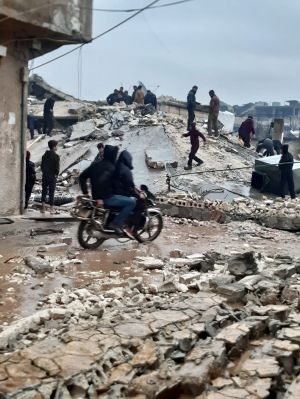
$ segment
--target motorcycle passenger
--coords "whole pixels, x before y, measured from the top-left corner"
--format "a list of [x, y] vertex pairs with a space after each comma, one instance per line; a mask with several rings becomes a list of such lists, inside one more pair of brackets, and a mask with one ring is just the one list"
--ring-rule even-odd
[[85, 170], [80, 175], [79, 180], [81, 189], [84, 195], [88, 195], [87, 179], [91, 180], [92, 198], [97, 201], [97, 205], [101, 206], [105, 205], [111, 207], [116, 207], [121, 208], [119, 212], [110, 225], [109, 223], [108, 229], [114, 230], [119, 235], [123, 235], [123, 228], [125, 221], [134, 208], [135, 204], [135, 200], [121, 195], [115, 195], [114, 190], [114, 183], [115, 165], [118, 152], [118, 147], [109, 145], [105, 145], [102, 161], [93, 163]]
[[[136, 206], [136, 198], [140, 196], [141, 191], [135, 186], [132, 172], [133, 168], [132, 163], [132, 156], [126, 149], [120, 153], [116, 166], [115, 177], [115, 192], [117, 195], [129, 197], [133, 201]], [[134, 234], [131, 229], [127, 227], [125, 230], [126, 234], [131, 238], [134, 238]]]

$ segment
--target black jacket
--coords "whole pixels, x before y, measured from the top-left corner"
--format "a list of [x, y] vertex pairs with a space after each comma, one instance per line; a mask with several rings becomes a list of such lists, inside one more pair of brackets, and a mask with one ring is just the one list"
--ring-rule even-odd
[[[293, 164], [294, 160], [292, 155], [288, 152], [282, 154], [279, 164], [279, 169], [280, 169], [282, 173], [286, 173], [292, 171], [293, 167]], [[285, 163], [286, 163], [289, 162], [289, 164], [283, 165], [280, 164]]]
[[36, 177], [35, 164], [29, 160], [26, 160], [26, 184], [33, 185], [34, 185], [36, 181]]
[[47, 150], [43, 156], [42, 159], [41, 168], [43, 175], [48, 176], [57, 176], [59, 175], [60, 165], [60, 159], [59, 155], [57, 155], [55, 151], [49, 150]]
[[196, 98], [195, 94], [193, 90], [190, 90], [187, 97], [187, 109], [191, 110], [195, 110], [196, 108]]
[[50, 98], [48, 98], [45, 103], [44, 106], [44, 115], [53, 115], [53, 109], [55, 101], [54, 99]]
[[115, 194], [126, 196], [135, 196], [135, 189], [134, 191], [135, 186], [132, 173], [133, 166], [132, 165], [132, 157], [130, 153], [126, 150], [121, 152], [121, 153], [117, 162], [115, 174]]
[[82, 172], [79, 178], [80, 186], [83, 194], [87, 195], [88, 193], [87, 180], [90, 179], [91, 183], [92, 194], [92, 198], [95, 200], [99, 199], [103, 200], [111, 197], [114, 193], [114, 182], [115, 164], [118, 151], [118, 147], [109, 145], [106, 145], [104, 149], [103, 160], [101, 161], [92, 163], [89, 167]]
[[110, 105], [112, 105], [117, 102], [120, 102], [120, 97], [119, 99], [118, 94], [114, 93], [110, 94], [107, 98], [107, 103]]
[[152, 104], [156, 110], [157, 106], [157, 99], [155, 94], [151, 92], [152, 93], [148, 93], [145, 95], [144, 102], [145, 105], [150, 104]]

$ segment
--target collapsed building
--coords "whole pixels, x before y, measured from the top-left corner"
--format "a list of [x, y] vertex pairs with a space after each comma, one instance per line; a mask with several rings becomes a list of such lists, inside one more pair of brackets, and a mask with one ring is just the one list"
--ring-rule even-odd
[[[0, 122], [1, 126], [0, 141], [0, 153], [2, 164], [0, 175], [1, 192], [0, 197], [0, 215], [21, 213], [23, 206], [24, 170], [25, 161], [27, 98], [29, 78], [28, 61], [51, 51], [63, 45], [89, 42], [91, 38], [92, 0], [82, 0], [80, 8], [77, 2], [71, 1], [49, 2], [42, 4], [37, 0], [31, 0], [24, 2], [16, 0], [0, 0], [0, 71], [1, 75], [0, 90]], [[7, 182], [13, 181], [14, 185]]]

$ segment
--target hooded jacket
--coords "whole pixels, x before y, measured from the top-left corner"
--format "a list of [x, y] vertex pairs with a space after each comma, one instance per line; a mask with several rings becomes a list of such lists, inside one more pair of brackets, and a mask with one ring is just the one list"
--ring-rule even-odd
[[191, 128], [188, 133], [187, 133], [182, 136], [186, 137], [190, 137], [190, 139], [191, 145], [193, 149], [199, 148], [199, 137], [201, 137], [203, 141], [206, 141], [206, 139], [204, 135], [194, 127], [191, 127]]
[[126, 150], [121, 152], [121, 153], [117, 162], [115, 174], [115, 194], [126, 196], [135, 196], [135, 189], [134, 191], [135, 186], [132, 173], [133, 166], [132, 165], [132, 157], [130, 153]]
[[58, 154], [56, 154], [56, 152], [52, 150], [47, 150], [44, 154], [42, 158], [41, 168], [43, 175], [48, 176], [54, 177], [59, 175], [60, 165], [60, 158]]
[[99, 199], [104, 200], [110, 198], [114, 193], [114, 182], [115, 164], [118, 151], [118, 147], [109, 145], [104, 146], [103, 160], [101, 161], [92, 163], [89, 167], [82, 172], [79, 178], [79, 181], [82, 192], [86, 195], [88, 194], [87, 180], [90, 179], [91, 185], [92, 197], [95, 201]]
[[[279, 169], [280, 169], [282, 173], [288, 173], [292, 172], [294, 159], [293, 160], [293, 156], [288, 152], [288, 147], [287, 145], [283, 145], [282, 148], [282, 154], [281, 158], [279, 162]], [[290, 163], [288, 164], [282, 164], [284, 163]]]

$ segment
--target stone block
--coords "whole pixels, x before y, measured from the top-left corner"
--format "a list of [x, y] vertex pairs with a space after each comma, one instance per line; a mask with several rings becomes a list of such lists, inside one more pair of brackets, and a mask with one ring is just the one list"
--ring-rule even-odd
[[257, 271], [257, 262], [254, 251], [248, 251], [250, 252], [241, 253], [232, 255], [228, 260], [228, 269], [231, 274], [239, 278], [255, 274]]
[[244, 286], [237, 283], [233, 283], [219, 286], [214, 290], [228, 299], [229, 303], [230, 302], [242, 301], [244, 299], [246, 292]]

